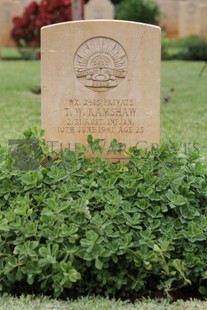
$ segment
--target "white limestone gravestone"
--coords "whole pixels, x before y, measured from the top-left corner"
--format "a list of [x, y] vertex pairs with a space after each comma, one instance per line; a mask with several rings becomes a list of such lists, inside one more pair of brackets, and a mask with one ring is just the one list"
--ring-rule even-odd
[[[121, 21], [94, 21], [69, 22], [43, 27], [41, 35], [42, 89], [42, 126], [46, 131], [46, 141], [52, 141], [58, 146], [75, 150], [77, 144], [85, 145], [89, 134], [96, 138], [100, 138], [103, 143], [103, 149], [102, 158], [112, 157], [106, 153], [113, 139], [125, 144], [126, 148], [133, 146], [150, 148], [150, 144], [159, 144], [160, 138], [160, 27], [140, 23]], [[114, 154], [114, 158], [122, 158], [123, 154]]]

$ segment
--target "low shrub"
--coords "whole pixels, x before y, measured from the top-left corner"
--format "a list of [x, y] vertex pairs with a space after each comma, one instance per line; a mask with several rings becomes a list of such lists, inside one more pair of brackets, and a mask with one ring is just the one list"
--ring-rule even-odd
[[[207, 161], [194, 149], [185, 154], [172, 144], [154, 148], [149, 152], [131, 147], [128, 152], [129, 162], [115, 164], [99, 158], [89, 159], [82, 153], [76, 153], [66, 150], [59, 154], [50, 150], [41, 137], [42, 133], [35, 130], [28, 130], [24, 133], [25, 141], [35, 141], [35, 147], [23, 144], [8, 151], [0, 147], [0, 288], [2, 292], [21, 294], [34, 293], [66, 297], [93, 293], [126, 298], [157, 291], [163, 292], [169, 296], [183, 287], [192, 287], [203, 294], [207, 293], [206, 266], [207, 244]], [[25, 168], [26, 159], [30, 166], [30, 170]], [[29, 157], [25, 154], [29, 151]]]
[[186, 41], [186, 45], [182, 48], [178, 54], [178, 58], [183, 60], [202, 61], [207, 61], [207, 42], [201, 38], [196, 36], [191, 36], [190, 38], [189, 36], [187, 43]]
[[171, 58], [171, 54], [170, 56], [168, 45], [168, 41], [169, 41], [164, 32], [162, 32], [161, 35], [161, 59], [164, 60], [170, 60]]
[[13, 18], [13, 28], [11, 32], [11, 36], [16, 43], [20, 47], [40, 47], [40, 31], [41, 27], [48, 25], [72, 20], [71, 0], [43, 0], [39, 3], [32, 1], [24, 10], [22, 16], [17, 16]]
[[162, 60], [191, 60], [195, 61], [199, 60], [203, 61], [207, 60], [207, 42], [205, 41], [201, 38], [197, 36], [193, 35], [187, 37], [176, 39], [168, 39], [164, 33], [162, 35]]
[[153, 24], [157, 25], [159, 24], [160, 12], [159, 7], [155, 1], [153, 0], [122, 0], [120, 4], [117, 7], [115, 19], [134, 21], [137, 22], [141, 22], [149, 24]]

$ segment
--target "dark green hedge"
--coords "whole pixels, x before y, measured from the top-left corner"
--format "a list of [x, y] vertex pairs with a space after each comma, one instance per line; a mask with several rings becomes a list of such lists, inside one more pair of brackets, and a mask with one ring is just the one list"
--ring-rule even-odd
[[153, 0], [122, 0], [118, 6], [117, 7], [116, 14], [115, 18], [121, 20], [125, 20], [139, 22], [158, 25], [159, 23], [160, 16], [160, 12], [158, 4]]
[[[61, 156], [49, 151], [43, 140], [39, 139], [33, 155], [40, 165], [36, 170], [23, 171], [14, 169], [15, 165], [4, 149], [0, 148], [0, 286], [2, 292], [25, 294], [29, 292], [50, 294], [56, 296], [72, 296], [91, 293], [126, 297], [147, 292], [161, 291], [168, 295], [182, 287], [196, 287], [201, 293], [206, 294], [207, 276], [206, 262], [207, 256], [207, 161], [196, 152], [192, 150], [185, 154], [181, 153], [178, 148], [171, 144], [147, 152], [133, 148], [129, 150], [129, 162], [116, 164], [97, 158], [90, 160], [86, 158], [83, 153], [77, 154], [66, 150]], [[35, 137], [31, 130], [26, 133], [28, 140]], [[15, 154], [13, 149], [11, 156]]]
[[202, 61], [207, 61], [207, 43], [204, 39], [194, 35], [183, 38], [182, 38], [175, 40], [170, 40], [166, 38], [164, 34], [162, 36], [162, 60], [174, 60], [176, 59], [181, 60]]
[[207, 61], [207, 42], [201, 38], [195, 36], [191, 36], [187, 42], [185, 47], [183, 47], [178, 54], [178, 59], [184, 60], [201, 61]]

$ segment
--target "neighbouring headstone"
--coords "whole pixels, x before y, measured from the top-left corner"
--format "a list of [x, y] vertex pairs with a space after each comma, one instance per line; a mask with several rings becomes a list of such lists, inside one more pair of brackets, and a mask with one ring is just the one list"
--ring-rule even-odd
[[207, 3], [206, 1], [206, 5], [201, 5], [199, 9], [200, 10], [199, 27], [199, 33], [200, 37], [207, 41]]
[[[133, 146], [150, 148], [152, 144], [159, 144], [160, 136], [160, 27], [140, 23], [121, 21], [94, 21], [69, 22], [43, 27], [41, 32], [42, 94], [42, 126], [46, 131], [46, 141], [56, 147], [68, 148], [74, 151], [78, 144], [86, 145], [88, 134], [101, 139], [103, 147], [102, 158], [112, 157], [106, 152], [110, 147], [110, 143], [114, 138], [128, 147]], [[124, 154], [112, 155], [116, 158], [122, 158]]]
[[161, 16], [161, 29], [162, 27], [165, 31], [168, 37], [175, 38], [178, 36], [178, 30], [179, 10], [179, 0], [171, 1], [173, 0], [156, 0], [159, 6], [160, 6]]
[[207, 4], [207, 0], [155, 0], [158, 5], [159, 5], [161, 13], [160, 26], [166, 32], [167, 37], [171, 38], [184, 37], [190, 35], [196, 35], [200, 36], [204, 38], [206, 37], [206, 24], [207, 18], [206, 20], [207, 13], [206, 15], [205, 7]]
[[13, 17], [21, 15], [23, 11], [25, 6], [29, 4], [32, 0], [0, 0], [0, 48], [13, 46], [15, 45], [10, 35], [13, 26], [12, 21]]
[[83, 0], [72, 0], [72, 20], [79, 20], [83, 19]]
[[90, 0], [85, 6], [84, 12], [85, 18], [86, 20], [97, 19], [113, 19], [115, 10], [114, 6], [110, 0]]
[[195, 1], [190, 0], [192, 1], [179, 2], [179, 37], [184, 37], [192, 35], [199, 35], [200, 11], [199, 9], [200, 3]]
[[0, 48], [5, 46], [9, 46], [14, 45], [14, 42], [11, 40], [10, 33], [12, 26], [12, 18], [15, 13], [16, 15], [16, 12], [19, 12], [19, 4], [16, 2], [13, 3], [12, 1], [2, 1], [4, 2], [0, 2]]

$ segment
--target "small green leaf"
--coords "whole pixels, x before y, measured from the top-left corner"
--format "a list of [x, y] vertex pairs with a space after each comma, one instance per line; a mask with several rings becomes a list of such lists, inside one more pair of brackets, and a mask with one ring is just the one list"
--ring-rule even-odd
[[34, 283], [34, 276], [32, 274], [28, 274], [27, 277], [27, 282], [30, 286], [31, 285]]
[[78, 282], [76, 281], [81, 279], [81, 274], [74, 269], [70, 269], [69, 274], [69, 278], [71, 282]]
[[186, 201], [184, 197], [180, 195], [178, 195], [174, 193], [173, 192], [171, 189], [169, 189], [166, 194], [166, 196], [171, 203], [177, 206], [181, 206], [186, 204]]
[[101, 262], [99, 258], [96, 258], [95, 261], [95, 266], [98, 270], [102, 270], [103, 266], [103, 262]]
[[200, 294], [204, 295], [202, 296], [207, 296], [207, 287], [203, 286], [200, 286], [199, 289]]

